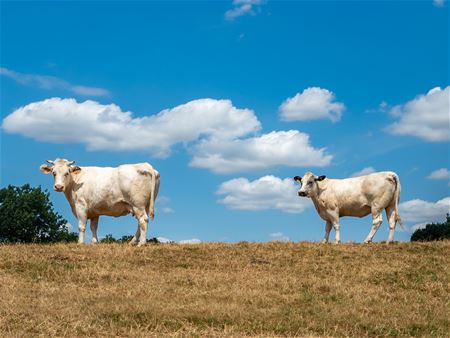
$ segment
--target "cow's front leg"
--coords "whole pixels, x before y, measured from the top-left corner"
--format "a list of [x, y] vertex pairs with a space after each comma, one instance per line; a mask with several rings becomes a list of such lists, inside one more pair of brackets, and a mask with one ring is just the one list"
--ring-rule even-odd
[[92, 218], [90, 222], [90, 227], [92, 235], [92, 243], [94, 244], [98, 243], [97, 232], [99, 217], [94, 217], [96, 218]]
[[84, 242], [84, 237], [86, 228], [87, 218], [85, 214], [81, 213], [77, 213], [78, 219], [78, 225], [79, 235], [78, 242], [79, 244], [83, 244]]
[[329, 221], [327, 221], [325, 227], [325, 235], [322, 241], [322, 243], [328, 243], [329, 239], [329, 235], [332, 228], [332, 223]]
[[339, 244], [341, 242], [340, 237], [340, 222], [338, 217], [336, 221], [335, 219], [332, 223], [332, 225], [335, 231], [335, 244]]

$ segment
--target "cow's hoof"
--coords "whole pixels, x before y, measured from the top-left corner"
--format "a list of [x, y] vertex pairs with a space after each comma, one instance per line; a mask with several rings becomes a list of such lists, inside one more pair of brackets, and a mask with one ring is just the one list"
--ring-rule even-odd
[[340, 239], [339, 241], [335, 240], [336, 241], [331, 242], [336, 245], [341, 243]]
[[330, 242], [328, 240], [324, 239], [323, 240], [322, 239], [320, 243], [323, 244], [327, 244]]
[[373, 242], [370, 240], [366, 240], [362, 243], [367, 244], [369, 244]]
[[395, 242], [393, 241], [386, 241], [386, 244], [389, 245], [395, 244]]
[[137, 245], [137, 247], [140, 247], [145, 246], [146, 243], [139, 242]]

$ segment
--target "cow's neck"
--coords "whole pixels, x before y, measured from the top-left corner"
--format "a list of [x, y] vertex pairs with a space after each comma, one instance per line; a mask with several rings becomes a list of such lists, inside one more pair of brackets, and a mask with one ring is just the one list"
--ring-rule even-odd
[[75, 196], [74, 185], [75, 183], [72, 179], [68, 185], [67, 184], [65, 191], [64, 189], [64, 193], [71, 207], [74, 214], [76, 214], [75, 211]]
[[324, 202], [321, 197], [322, 194], [325, 189], [321, 189], [319, 186], [316, 191], [312, 194], [310, 195], [311, 199], [312, 200], [315, 207], [318, 212], [321, 210], [319, 209], [323, 209], [324, 203]]

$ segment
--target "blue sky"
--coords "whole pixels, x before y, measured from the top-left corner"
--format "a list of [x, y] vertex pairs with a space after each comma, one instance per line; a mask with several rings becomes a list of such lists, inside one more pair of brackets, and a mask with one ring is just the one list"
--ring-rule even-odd
[[[150, 162], [161, 174], [161, 189], [154, 223], [150, 224], [148, 237], [159, 236], [177, 240], [197, 238], [203, 241], [267, 241], [275, 239], [321, 240], [324, 230], [324, 223], [309, 202], [296, 196], [296, 188], [290, 178], [308, 171], [334, 178], [345, 178], [360, 172], [391, 170], [398, 172], [402, 183], [401, 214], [409, 228], [431, 221], [441, 221], [450, 208], [449, 187], [449, 3], [444, 1], [357, 2], [353, 1], [276, 1], [236, 0], [216, 2], [1, 2], [1, 186], [30, 184], [49, 189], [56, 210], [74, 225], [76, 221], [64, 196], [52, 191], [52, 178], [41, 174], [37, 168], [47, 159], [68, 158], [80, 165], [116, 166], [123, 163]], [[130, 216], [119, 218], [101, 217], [98, 236], [134, 234], [136, 221]], [[344, 241], [362, 241], [370, 230], [371, 219], [342, 218], [341, 237]], [[387, 239], [387, 225], [384, 221], [374, 240]], [[398, 231], [395, 239], [408, 240], [411, 233]]]

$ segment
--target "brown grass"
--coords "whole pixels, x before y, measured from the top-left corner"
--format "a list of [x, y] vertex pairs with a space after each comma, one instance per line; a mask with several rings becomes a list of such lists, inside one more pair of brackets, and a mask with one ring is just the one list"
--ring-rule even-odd
[[449, 282], [450, 246], [448, 242], [358, 245], [350, 244], [336, 246], [307, 243], [264, 243], [177, 245], [152, 245], [142, 248], [116, 244], [92, 246], [79, 246], [72, 244], [44, 245], [0, 245], [0, 337], [58, 336], [151, 337], [169, 336], [214, 337], [334, 336], [339, 337], [423, 336], [448, 337], [450, 333], [450, 287]]

